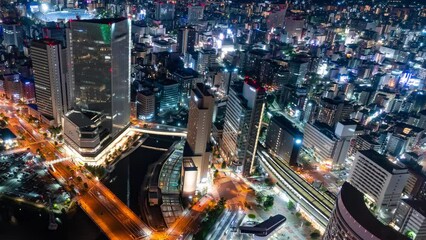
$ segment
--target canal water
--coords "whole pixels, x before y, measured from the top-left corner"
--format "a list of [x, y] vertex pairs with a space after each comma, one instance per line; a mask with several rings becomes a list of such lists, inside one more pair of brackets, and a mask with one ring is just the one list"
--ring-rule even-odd
[[28, 207], [11, 202], [8, 200], [0, 200], [0, 239], [5, 240], [52, 240], [70, 240], [74, 239], [85, 240], [101, 240], [106, 239], [102, 235], [99, 229], [83, 211], [79, 208], [73, 213], [66, 216], [59, 216], [61, 223], [56, 231], [52, 231], [48, 230], [49, 216], [45, 211], [41, 211], [32, 207]]
[[[149, 165], [158, 160], [165, 152], [163, 151], [156, 150], [140, 147], [131, 154], [116, 164], [115, 168], [108, 178], [104, 183], [115, 194], [138, 215], [140, 215], [140, 210], [139, 199], [141, 186]], [[177, 138], [168, 136], [151, 136], [145, 140], [144, 145], [160, 148], [168, 149], [174, 142], [181, 138]]]

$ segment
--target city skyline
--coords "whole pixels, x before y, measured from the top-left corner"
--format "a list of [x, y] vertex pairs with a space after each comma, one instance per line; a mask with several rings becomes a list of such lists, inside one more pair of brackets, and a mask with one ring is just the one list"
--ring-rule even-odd
[[0, 2], [0, 239], [167, 239], [174, 240], [295, 239], [353, 240], [426, 239], [426, 5], [420, 1], [389, 0], [369, 1], [336, 0], [318, 1], [201, 1], [187, 0], [131, 1], [22, 1]]

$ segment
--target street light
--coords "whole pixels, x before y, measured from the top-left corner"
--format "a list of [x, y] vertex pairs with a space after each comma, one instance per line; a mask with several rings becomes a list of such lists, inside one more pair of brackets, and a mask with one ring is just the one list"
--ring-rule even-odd
[[49, 8], [48, 4], [44, 3], [42, 3], [41, 6], [41, 12], [44, 13], [48, 11], [49, 9]]

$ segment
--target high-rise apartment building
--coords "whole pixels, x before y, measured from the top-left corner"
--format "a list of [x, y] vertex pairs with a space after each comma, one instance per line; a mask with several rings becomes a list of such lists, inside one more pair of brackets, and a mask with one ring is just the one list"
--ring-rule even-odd
[[55, 39], [56, 40], [60, 41], [62, 46], [65, 47], [66, 47], [66, 24], [62, 23], [59, 23], [51, 22], [46, 24], [46, 27], [43, 27], [42, 30], [43, 38]]
[[204, 48], [199, 51], [197, 65], [197, 69], [198, 73], [203, 74], [207, 69], [211, 67], [218, 66], [217, 62], [216, 61], [217, 56], [216, 54], [216, 50], [211, 48], [210, 49]]
[[426, 200], [426, 175], [420, 170], [422, 169], [409, 169], [410, 176], [409, 177], [406, 185], [403, 192], [405, 195], [412, 199], [421, 200]]
[[298, 85], [302, 84], [305, 80], [305, 76], [307, 72], [309, 64], [310, 63], [306, 60], [304, 59], [294, 59], [289, 62], [288, 66], [290, 74], [290, 78], [292, 83], [296, 83]]
[[233, 86], [231, 88], [227, 105], [222, 141], [222, 149], [225, 156], [228, 161], [233, 163], [237, 170], [242, 172], [246, 176], [252, 173], [254, 169], [255, 154], [257, 149], [258, 139], [260, 132], [260, 127], [265, 105], [265, 89], [251, 79], [247, 79], [242, 83], [237, 83]]
[[189, 101], [191, 94], [192, 89], [196, 87], [196, 83], [204, 82], [203, 81], [202, 75], [198, 74], [198, 72], [190, 68], [181, 68], [171, 73], [171, 79], [178, 82], [179, 86], [179, 97], [178, 99], [180, 104], [184, 106], [189, 106]]
[[154, 93], [152, 91], [146, 90], [147, 91], [142, 91], [137, 93], [136, 97], [137, 101], [137, 115], [139, 119], [148, 120], [153, 119], [155, 115], [155, 111], [156, 107], [155, 102], [156, 101]]
[[287, 162], [291, 165], [297, 165], [297, 161], [299, 153], [302, 147], [303, 135], [297, 128], [293, 126], [291, 122], [282, 116], [273, 116], [269, 124], [265, 142], [266, 146], [272, 151], [280, 158]]
[[426, 200], [421, 200], [403, 199], [399, 205], [395, 215], [394, 221], [395, 225], [400, 232], [408, 236], [413, 237], [410, 239], [426, 239]]
[[10, 46], [14, 46], [17, 47], [21, 52], [23, 49], [23, 42], [24, 32], [23, 27], [21, 24], [14, 22], [8, 21], [6, 21], [2, 23], [3, 33], [3, 45], [6, 47]]
[[393, 156], [397, 157], [398, 156], [402, 153], [405, 152], [405, 148], [407, 147], [408, 143], [408, 138], [405, 136], [401, 134], [389, 133], [385, 151], [390, 155]]
[[198, 5], [192, 5], [188, 6], [188, 21], [187, 19], [188, 24], [194, 24], [198, 23], [198, 21], [203, 19], [204, 10], [204, 6]]
[[326, 98], [322, 98], [321, 101], [320, 106], [320, 110], [317, 121], [325, 123], [331, 127], [335, 127], [336, 123], [342, 120], [348, 119], [353, 111], [353, 106], [347, 101], [340, 100], [336, 99]]
[[347, 120], [345, 121], [341, 121], [337, 123], [334, 133], [338, 138], [339, 139], [336, 146], [336, 151], [334, 152], [332, 165], [334, 166], [332, 167], [338, 167], [342, 166], [345, 162], [348, 155], [349, 150], [351, 141], [355, 134], [356, 127], [357, 125], [355, 121], [351, 120]]
[[318, 107], [318, 105], [316, 102], [312, 100], [308, 100], [303, 114], [303, 122], [306, 123], [312, 123], [314, 120], [315, 119]]
[[188, 52], [193, 52], [194, 50], [196, 38], [196, 32], [194, 28], [189, 26], [184, 26], [186, 27], [183, 27], [178, 30], [177, 43], [177, 51], [183, 54], [184, 54]]
[[[105, 19], [79, 20], [71, 21], [67, 36], [68, 55], [68, 59], [69, 105], [70, 109], [82, 112], [91, 112], [106, 116], [102, 118], [101, 125], [106, 131], [101, 137], [112, 140], [116, 138], [130, 125], [130, 20], [123, 18]], [[102, 148], [96, 148], [96, 152], [100, 152]], [[90, 155], [97, 155], [93, 151]], [[103, 148], [109, 145], [104, 143]], [[74, 122], [74, 124], [79, 124], [79, 122]], [[68, 130], [64, 129], [66, 134]]]
[[308, 123], [305, 125], [304, 138], [303, 144], [304, 148], [308, 150], [318, 161], [323, 162], [332, 162], [335, 146], [338, 139], [334, 134], [331, 128], [327, 125], [319, 122], [312, 123], [314, 124]]
[[61, 125], [64, 109], [67, 105], [66, 96], [66, 90], [65, 75], [63, 69], [63, 61], [61, 53], [62, 49], [61, 42], [57, 40], [50, 39], [32, 40], [31, 51], [31, 57], [33, 65], [34, 79], [35, 84], [36, 100], [38, 112], [48, 119], [51, 119], [56, 126]]
[[209, 163], [210, 153], [206, 152], [206, 148], [211, 134], [214, 105], [214, 97], [210, 94], [207, 86], [201, 83], [197, 83], [195, 88], [191, 91], [191, 98], [189, 104], [189, 112], [187, 130], [188, 128], [187, 141], [189, 147], [190, 147], [192, 154], [192, 158], [198, 170], [197, 178], [197, 182], [203, 182], [207, 177]]
[[424, 129], [426, 129], [426, 110], [423, 110], [419, 112], [419, 116], [420, 116], [417, 126], [418, 127]]
[[339, 122], [334, 130], [324, 123], [316, 122], [314, 124], [308, 123], [305, 126], [304, 138], [303, 145], [318, 161], [328, 164], [334, 167], [338, 167], [344, 163], [346, 159], [349, 149], [350, 145], [350, 141], [354, 134], [356, 126], [355, 122], [349, 121], [345, 121], [343, 122]]
[[17, 73], [10, 73], [6, 74], [3, 74], [3, 84], [4, 90], [6, 97], [14, 102], [18, 102], [22, 96], [22, 84], [20, 80], [20, 75]]
[[161, 112], [177, 108], [179, 105], [179, 98], [180, 100], [179, 91], [179, 83], [175, 81], [171, 80], [166, 80], [161, 82], [157, 85], [159, 85], [161, 89], [161, 99], [159, 103], [160, 107], [159, 111]]
[[401, 197], [402, 192], [407, 182], [409, 175], [408, 169], [407, 168], [393, 163], [385, 156], [373, 150], [364, 150], [357, 152], [357, 153], [347, 181], [349, 182], [360, 191], [364, 193], [370, 199], [376, 204], [378, 210], [391, 210], [396, 208]]
[[26, 102], [31, 103], [35, 102], [35, 86], [34, 81], [33, 79], [21, 78], [22, 88], [22, 97]]
[[353, 155], [357, 153], [357, 151], [366, 150], [374, 150], [378, 152], [380, 151], [380, 149], [381, 145], [369, 135], [357, 135], [353, 144], [353, 145], [350, 150], [349, 155]]
[[388, 226], [381, 223], [370, 211], [367, 207], [364, 201], [364, 194], [346, 181], [342, 186], [329, 221], [322, 239], [325, 240], [340, 240], [344, 239], [353, 240], [363, 240], [367, 239], [374, 240], [386, 240], [390, 239], [397, 240], [408, 240], [408, 238]]

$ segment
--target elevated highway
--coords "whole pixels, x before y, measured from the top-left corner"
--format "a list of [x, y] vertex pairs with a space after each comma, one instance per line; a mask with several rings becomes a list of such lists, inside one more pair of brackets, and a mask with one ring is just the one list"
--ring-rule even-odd
[[187, 135], [187, 131], [186, 129], [171, 127], [163, 127], [145, 128], [137, 126], [133, 126], [129, 128], [134, 131], [148, 134], [159, 135], [167, 136], [186, 137]]

